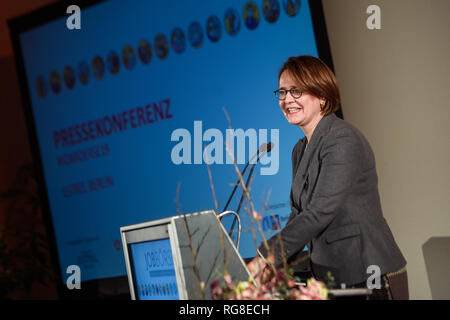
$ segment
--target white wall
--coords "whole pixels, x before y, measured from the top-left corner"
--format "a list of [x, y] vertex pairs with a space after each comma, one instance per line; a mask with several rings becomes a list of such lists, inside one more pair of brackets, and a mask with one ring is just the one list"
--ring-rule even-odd
[[[450, 23], [450, 0], [323, 0], [325, 15], [336, 74], [341, 90], [344, 118], [359, 128], [365, 135], [371, 144], [376, 157], [380, 191], [384, 213], [397, 241], [407, 260], [410, 294], [411, 299], [432, 299], [422, 249], [422, 245], [431, 237], [450, 237], [450, 89], [449, 85], [450, 71], [450, 43], [449, 39]], [[376, 3], [381, 9], [381, 30], [370, 30], [366, 27], [367, 7]]]

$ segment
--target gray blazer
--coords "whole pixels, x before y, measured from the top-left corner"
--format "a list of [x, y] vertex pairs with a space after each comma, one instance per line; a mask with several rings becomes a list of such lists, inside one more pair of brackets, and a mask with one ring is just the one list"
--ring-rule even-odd
[[[355, 284], [364, 282], [374, 272], [368, 273], [368, 266], [373, 265], [379, 266], [381, 275], [399, 270], [407, 264], [382, 213], [374, 155], [369, 144], [360, 131], [334, 114], [322, 117], [315, 130], [305, 151], [306, 138], [299, 140], [292, 152], [293, 177], [290, 197], [291, 207], [291, 214], [284, 228], [267, 242], [274, 253], [276, 266], [281, 266], [283, 253], [288, 262], [295, 262], [296, 257], [300, 256], [305, 245], [308, 245], [311, 271], [317, 280], [327, 281], [327, 271], [331, 272], [337, 283]], [[265, 246], [261, 245], [259, 249], [263, 255], [268, 256]]]

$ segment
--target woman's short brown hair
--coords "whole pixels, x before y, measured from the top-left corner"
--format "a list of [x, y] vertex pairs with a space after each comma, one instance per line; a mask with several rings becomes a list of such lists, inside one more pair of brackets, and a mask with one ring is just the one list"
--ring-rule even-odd
[[279, 73], [279, 80], [283, 72], [288, 71], [297, 83], [298, 87], [301, 91], [312, 95], [316, 97], [325, 99], [325, 105], [321, 108], [324, 115], [327, 115], [336, 112], [340, 107], [340, 96], [338, 84], [334, 74], [326, 64], [319, 59], [312, 56], [302, 55], [304, 56], [291, 57], [284, 63]]

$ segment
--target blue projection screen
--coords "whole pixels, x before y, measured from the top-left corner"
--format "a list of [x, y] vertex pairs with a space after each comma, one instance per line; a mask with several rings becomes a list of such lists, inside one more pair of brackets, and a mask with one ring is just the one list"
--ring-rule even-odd
[[[69, 265], [79, 265], [82, 271], [82, 281], [123, 276], [126, 272], [119, 232], [121, 226], [178, 215], [177, 206], [185, 213], [215, 209], [214, 194], [221, 212], [237, 178], [233, 157], [240, 171], [262, 143], [273, 142], [275, 147], [256, 165], [251, 186], [251, 195], [265, 236], [270, 237], [285, 224], [290, 213], [289, 198], [291, 179], [291, 153], [295, 143], [304, 136], [301, 130], [287, 123], [272, 92], [278, 88], [278, 70], [289, 56], [308, 54], [319, 57], [309, 1], [304, 0], [226, 1], [135, 0], [98, 2], [81, 10], [80, 29], [69, 30], [66, 24], [69, 14], [62, 13], [59, 17], [23, 31], [18, 36], [30, 110], [48, 199], [48, 203], [63, 281], [68, 277], [65, 271]], [[253, 235], [245, 203], [241, 211], [242, 233], [239, 251], [244, 258], [255, 256], [255, 242], [259, 244], [262, 238]], [[235, 195], [229, 209], [236, 210], [241, 191]], [[226, 226], [231, 225], [231, 219], [223, 219]]]

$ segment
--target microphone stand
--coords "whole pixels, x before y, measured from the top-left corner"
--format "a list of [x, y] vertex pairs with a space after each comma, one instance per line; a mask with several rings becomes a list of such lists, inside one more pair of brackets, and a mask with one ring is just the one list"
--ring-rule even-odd
[[[236, 190], [240, 183], [240, 179], [238, 179], [232, 192], [222, 212], [224, 212], [227, 210], [228, 206], [231, 201]], [[257, 156], [258, 156], [261, 151], [261, 150], [264, 145], [264, 143], [258, 150], [256, 154], [246, 163], [246, 165], [241, 173], [241, 177], [243, 177], [246, 171], [248, 166], [253, 159]], [[259, 159], [255, 162], [256, 165], [256, 163]], [[267, 150], [267, 147], [266, 148]]]
[[[257, 160], [252, 166], [249, 174], [247, 178], [246, 184], [245, 187], [248, 192], [248, 188], [253, 171], [257, 163], [260, 159], [260, 158], [266, 154], [266, 152], [264, 152]], [[238, 216], [245, 194], [243, 190], [242, 196], [241, 196], [237, 211], [236, 212]], [[237, 219], [236, 216], [235, 216], [229, 232], [229, 233], [230, 238], [233, 231], [234, 231], [234, 227]]]
[[[258, 157], [256, 161], [252, 166], [246, 182], [246, 190], [248, 190], [248, 188], [253, 171], [255, 167], [258, 162], [265, 154], [270, 152], [273, 146], [273, 142], [270, 142], [267, 146], [265, 150], [263, 150], [262, 154]], [[238, 217], [239, 213], [244, 197], [244, 190], [241, 197], [238, 208], [236, 212], [236, 213]], [[237, 219], [237, 217], [235, 216], [231, 227], [229, 233], [230, 239], [233, 231], [234, 231], [234, 227]], [[246, 166], [245, 170], [248, 167]], [[259, 153], [260, 152], [256, 153], [259, 154]], [[234, 193], [235, 189], [233, 192]]]

